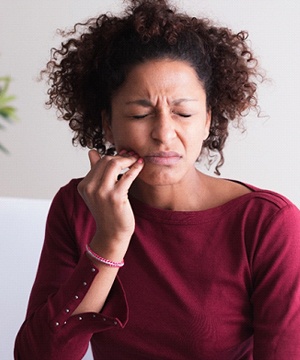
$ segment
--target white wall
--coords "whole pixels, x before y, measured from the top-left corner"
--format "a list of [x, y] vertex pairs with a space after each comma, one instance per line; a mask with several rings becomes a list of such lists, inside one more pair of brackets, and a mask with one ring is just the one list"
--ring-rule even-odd
[[[35, 80], [48, 58], [50, 48], [57, 45], [61, 39], [55, 35], [55, 29], [69, 27], [75, 23], [104, 11], [122, 9], [122, 0], [32, 0], [28, 1], [14, 0], [0, 0], [0, 76], [11, 75], [14, 79], [10, 91], [18, 96], [14, 104], [18, 107], [19, 122], [0, 132], [0, 140], [12, 153], [8, 156], [0, 153], [0, 196], [43, 198], [51, 198], [60, 186], [68, 182], [70, 178], [82, 176], [88, 171], [87, 151], [71, 147], [71, 134], [66, 124], [56, 120], [55, 111], [44, 110], [45, 86]], [[233, 136], [226, 150], [226, 163], [221, 174], [225, 177], [239, 179], [284, 193], [300, 207], [300, 192], [299, 145], [300, 126], [298, 106], [300, 97], [299, 81], [300, 77], [299, 63], [300, 49], [300, 4], [298, 0], [290, 0], [286, 2], [270, 0], [255, 1], [251, 0], [178, 0], [176, 4], [194, 14], [205, 14], [216, 19], [237, 31], [243, 29], [249, 30], [253, 46], [260, 58], [262, 66], [268, 71], [268, 76], [273, 79], [273, 83], [262, 86], [260, 91], [261, 105], [263, 112], [269, 115], [269, 119], [258, 119], [251, 117], [248, 122], [248, 132], [240, 137]]]
[[[0, 360], [7, 360], [13, 359], [13, 352], [16, 335], [20, 328], [24, 320], [30, 291], [35, 277], [44, 234], [44, 226], [51, 200], [14, 198], [5, 197], [0, 199], [0, 227], [1, 231], [0, 254], [0, 275], [5, 274], [1, 279], [2, 287], [6, 295], [0, 297], [0, 316], [1, 320], [0, 333]], [[84, 360], [92, 360], [90, 348], [84, 358]], [[11, 239], [23, 239], [17, 243]]]

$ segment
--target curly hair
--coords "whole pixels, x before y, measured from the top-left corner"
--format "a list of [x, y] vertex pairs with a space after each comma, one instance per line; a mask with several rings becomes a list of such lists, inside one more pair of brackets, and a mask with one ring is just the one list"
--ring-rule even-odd
[[226, 27], [218, 27], [206, 18], [191, 17], [178, 11], [165, 0], [131, 0], [123, 15], [119, 17], [109, 14], [103, 14], [96, 18], [92, 18], [84, 23], [77, 23], [71, 31], [61, 34], [69, 38], [57, 49], [52, 49], [52, 57], [43, 73], [47, 74], [50, 87], [48, 91], [49, 99], [46, 104], [57, 108], [61, 118], [69, 122], [69, 126], [74, 132], [73, 143], [77, 142], [84, 147], [94, 148], [103, 154], [107, 151], [102, 125], [101, 112], [105, 110], [110, 113], [111, 99], [114, 93], [125, 81], [129, 71], [136, 65], [152, 59], [166, 58], [187, 61], [195, 70], [205, 90], [207, 99], [207, 107], [211, 112], [211, 124], [209, 136], [203, 143], [203, 149], [208, 149], [208, 155], [213, 159], [212, 153], [219, 155], [219, 160], [215, 168], [215, 173], [219, 174], [219, 168], [224, 162], [223, 150], [228, 134], [228, 125], [230, 121], [239, 120], [252, 109], [258, 110], [257, 97], [257, 81], [262, 79], [257, 62], [247, 42], [248, 34], [245, 30], [236, 34]]

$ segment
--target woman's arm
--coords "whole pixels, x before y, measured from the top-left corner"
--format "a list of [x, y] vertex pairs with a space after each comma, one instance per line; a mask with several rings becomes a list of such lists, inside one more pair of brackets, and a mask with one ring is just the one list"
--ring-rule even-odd
[[[135, 156], [130, 155], [123, 151], [124, 156], [111, 157], [107, 156], [100, 160], [99, 155], [96, 151], [90, 151], [89, 155], [91, 166], [91, 170], [85, 178], [78, 186], [78, 190], [92, 214], [96, 223], [96, 232], [90, 244], [91, 248], [99, 255], [114, 262], [121, 262], [127, 250], [135, 225], [134, 216], [128, 198], [128, 191], [133, 181], [142, 169], [143, 165], [142, 160]], [[84, 299], [76, 309], [73, 314], [92, 311], [99, 312], [102, 308], [118, 271], [118, 268], [114, 268], [106, 265], [90, 257], [90, 258], [99, 271]], [[118, 180], [119, 175], [123, 169], [130, 167], [130, 169]]]
[[[93, 217], [80, 197], [74, 195], [77, 190], [73, 183], [57, 193], [54, 199], [48, 215], [44, 245], [35, 282], [31, 294], [26, 319], [17, 336], [15, 347], [15, 359], [21, 360], [50, 359], [76, 360], [82, 358], [87, 349], [89, 341], [93, 333], [116, 327], [123, 327], [127, 320], [127, 308], [126, 299], [121, 284], [116, 279], [117, 269], [90, 260], [85, 252], [85, 247], [92, 239], [91, 247], [102, 256], [117, 261], [125, 255], [131, 235], [127, 238], [118, 235], [122, 232], [109, 230], [114, 237], [112, 242], [104, 227], [109, 223], [108, 217], [113, 215], [108, 206], [102, 204], [98, 208], [97, 201], [97, 190], [93, 189], [94, 199]], [[80, 186], [81, 194], [100, 173], [91, 171]], [[139, 172], [142, 166], [140, 162], [131, 172], [131, 180]], [[101, 221], [100, 217], [103, 211], [105, 207], [107, 217]], [[90, 201], [91, 187], [84, 195]], [[100, 231], [100, 225], [104, 230], [102, 235]], [[127, 165], [129, 159], [124, 158]]]
[[280, 360], [284, 359], [295, 360], [300, 359], [300, 212], [294, 205], [287, 205], [274, 216], [264, 233], [260, 243], [257, 244], [256, 251], [253, 257], [253, 282], [254, 290], [252, 298], [254, 317], [254, 360]]

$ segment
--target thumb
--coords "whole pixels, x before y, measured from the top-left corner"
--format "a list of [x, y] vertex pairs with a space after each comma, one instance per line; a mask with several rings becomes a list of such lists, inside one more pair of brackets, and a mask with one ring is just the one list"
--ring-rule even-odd
[[95, 150], [90, 150], [88, 153], [89, 158], [90, 162], [91, 168], [98, 162], [101, 157], [99, 153]]

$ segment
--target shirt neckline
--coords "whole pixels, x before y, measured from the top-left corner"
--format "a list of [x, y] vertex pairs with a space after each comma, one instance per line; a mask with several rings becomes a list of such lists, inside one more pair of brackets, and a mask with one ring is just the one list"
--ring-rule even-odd
[[260, 189], [248, 184], [239, 181], [231, 180], [247, 187], [251, 192], [244, 194], [225, 203], [216, 207], [204, 210], [192, 211], [178, 211], [156, 208], [144, 203], [137, 199], [131, 196], [129, 198], [135, 216], [154, 221], [164, 223], [170, 223], [174, 224], [181, 223], [185, 224], [188, 223], [192, 224], [194, 223], [215, 221], [218, 218], [225, 213], [230, 213], [235, 210], [241, 205], [250, 200], [251, 198], [256, 197], [256, 194]]

